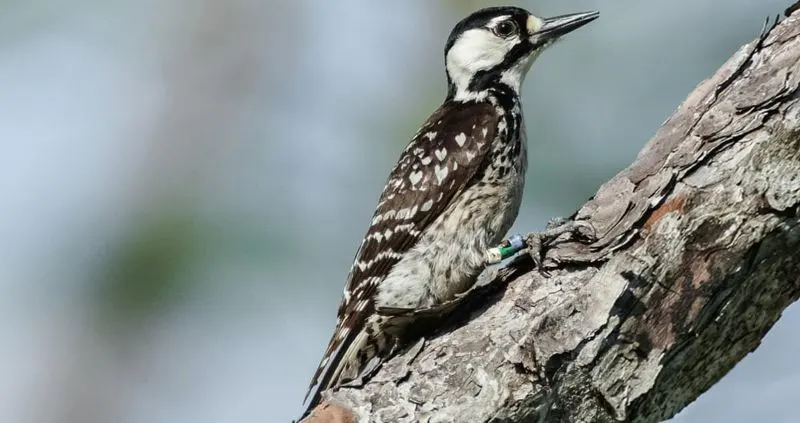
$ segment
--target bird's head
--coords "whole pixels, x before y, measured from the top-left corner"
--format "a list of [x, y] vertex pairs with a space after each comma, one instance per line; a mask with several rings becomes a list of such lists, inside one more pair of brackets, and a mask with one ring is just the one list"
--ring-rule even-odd
[[548, 18], [540, 18], [519, 7], [492, 7], [479, 10], [459, 22], [451, 32], [445, 47], [445, 60], [449, 87], [448, 99], [466, 99], [480, 97], [491, 86], [504, 85], [517, 93], [531, 64], [540, 53], [562, 36], [590, 22], [599, 16], [598, 12], [577, 13]]

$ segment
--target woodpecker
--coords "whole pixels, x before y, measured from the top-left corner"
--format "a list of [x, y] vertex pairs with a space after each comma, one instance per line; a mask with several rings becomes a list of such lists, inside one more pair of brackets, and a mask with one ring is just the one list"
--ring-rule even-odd
[[[486, 266], [485, 252], [500, 242], [517, 217], [522, 197], [527, 162], [525, 133], [519, 89], [532, 62], [561, 36], [590, 22], [600, 15], [596, 12], [577, 13], [543, 19], [517, 7], [492, 7], [476, 11], [456, 24], [445, 45], [445, 62], [448, 90], [444, 102], [424, 123], [402, 153], [391, 173], [381, 195], [370, 225], [352, 264], [338, 311], [337, 325], [306, 396], [316, 387], [306, 413], [319, 401], [321, 392], [367, 376], [398, 349], [409, 318], [398, 311], [428, 309], [452, 300], [471, 287]], [[547, 231], [552, 234], [573, 229], [565, 226]]]

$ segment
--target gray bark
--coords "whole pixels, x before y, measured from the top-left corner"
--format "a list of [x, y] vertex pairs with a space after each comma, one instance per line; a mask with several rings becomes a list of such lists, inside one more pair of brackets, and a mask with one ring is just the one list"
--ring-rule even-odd
[[529, 259], [521, 258], [486, 279], [440, 331], [390, 360], [365, 386], [326, 393], [327, 402], [308, 420], [315, 423], [345, 421], [403, 422], [658, 422], [669, 418], [708, 389], [757, 345], [785, 308], [800, 296], [800, 161], [800, 11], [737, 52], [713, 77], [701, 83], [640, 153], [635, 162], [604, 185], [572, 218], [591, 224], [596, 236], [593, 243], [567, 239], [547, 250], [548, 277], [534, 270]]

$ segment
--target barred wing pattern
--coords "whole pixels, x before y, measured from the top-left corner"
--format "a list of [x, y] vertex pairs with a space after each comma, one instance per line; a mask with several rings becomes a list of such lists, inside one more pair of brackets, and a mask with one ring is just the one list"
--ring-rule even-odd
[[338, 311], [337, 326], [313, 379], [309, 391], [318, 384], [317, 393], [338, 384], [339, 376], [348, 359], [359, 357], [364, 362], [371, 358], [361, 351], [364, 342], [353, 343], [363, 332], [368, 317], [375, 314], [375, 295], [380, 284], [408, 250], [412, 248], [432, 222], [444, 212], [448, 206], [474, 179], [488, 163], [487, 157], [497, 130], [499, 117], [494, 105], [487, 102], [447, 102], [432, 114], [405, 149], [390, 175], [381, 196], [370, 226], [355, 257]]

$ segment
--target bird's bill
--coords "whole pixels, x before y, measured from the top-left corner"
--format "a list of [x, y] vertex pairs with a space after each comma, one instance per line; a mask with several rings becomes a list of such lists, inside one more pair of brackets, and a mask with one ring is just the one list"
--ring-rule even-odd
[[589, 12], [575, 13], [548, 18], [544, 20], [542, 25], [534, 31], [531, 31], [531, 37], [535, 37], [540, 40], [545, 39], [555, 39], [575, 30], [583, 26], [599, 17], [599, 12], [594, 11]]

